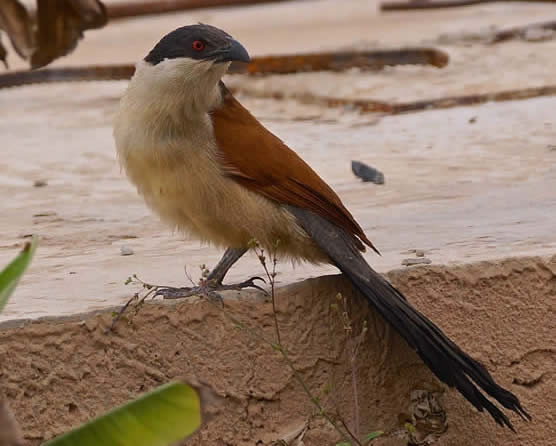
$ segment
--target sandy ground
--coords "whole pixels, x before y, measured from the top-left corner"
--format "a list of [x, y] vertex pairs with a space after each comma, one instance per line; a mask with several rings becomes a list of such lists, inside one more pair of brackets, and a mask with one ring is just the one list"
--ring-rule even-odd
[[[364, 319], [369, 329], [355, 360], [362, 434], [381, 429], [387, 434], [372, 446], [406, 446], [408, 442], [404, 422], [417, 422], [419, 435], [433, 433], [438, 446], [552, 446], [556, 437], [555, 417], [556, 395], [554, 334], [555, 326], [556, 256], [547, 262], [535, 257], [454, 267], [431, 266], [390, 273], [388, 278], [461, 346], [485, 364], [499, 383], [517, 394], [534, 419], [530, 424], [511, 416], [518, 434], [496, 426], [489, 417], [474, 410], [458, 393], [440, 385], [416, 354], [362, 301], [351, 298], [350, 286], [336, 275], [300, 282], [282, 288], [277, 295], [282, 342], [305, 383], [331, 413], [339, 413], [353, 429], [354, 408], [349, 351], [341, 317], [331, 306], [339, 291], [346, 297], [354, 335], [359, 335]], [[137, 315], [121, 320], [113, 334], [104, 332], [112, 320], [109, 312], [95, 316], [83, 316], [62, 322], [34, 322], [18, 328], [0, 330], [0, 377], [3, 390], [24, 429], [29, 446], [34, 446], [106, 410], [173, 378], [202, 381], [224, 399], [211, 411], [217, 417], [186, 445], [221, 446], [268, 445], [307, 425], [301, 446], [334, 446], [337, 435], [322, 419], [313, 416], [315, 410], [279, 354], [260, 339], [274, 340], [271, 303], [256, 295], [227, 300], [225, 311], [206, 301], [146, 305]], [[432, 411], [413, 405], [410, 397], [420, 390], [441, 406]], [[239, 330], [229, 317], [241, 320], [245, 328]]]
[[[501, 3], [452, 10], [378, 15], [375, 0], [309, 1], [133, 19], [90, 33], [74, 54], [53, 65], [133, 62], [141, 58], [164, 33], [183, 24], [201, 21], [221, 26], [244, 43], [254, 55], [341, 48], [434, 45], [448, 52], [452, 61], [446, 68], [396, 67], [377, 73], [317, 73], [259, 79], [231, 77], [226, 82], [243, 90], [240, 99], [273, 131], [295, 149], [335, 188], [384, 256], [367, 255], [380, 272], [397, 268], [413, 249], [422, 249], [434, 266], [390, 273], [390, 278], [424, 312], [520, 397], [535, 419], [529, 425], [514, 419], [518, 435], [496, 428], [487, 416], [476, 413], [459, 395], [440, 386], [413, 352], [368, 309], [354, 301], [353, 314], [367, 319], [373, 342], [365, 342], [359, 361], [362, 430], [385, 429], [389, 434], [376, 445], [407, 445], [402, 423], [412, 417], [411, 391], [423, 389], [439, 398], [449, 426], [438, 445], [472, 445], [549, 446], [555, 441], [555, 362], [556, 231], [556, 145], [553, 97], [386, 117], [300, 105], [293, 100], [275, 101], [256, 99], [250, 93], [279, 91], [399, 101], [548, 85], [556, 83], [556, 40], [535, 43], [518, 41], [495, 46], [434, 43], [441, 34], [478, 31], [491, 25], [511, 26], [556, 19], [554, 5]], [[32, 446], [173, 377], [201, 378], [227, 399], [217, 419], [190, 444], [223, 445], [268, 444], [309, 421], [304, 445], [326, 445], [336, 438], [321, 420], [311, 418], [312, 408], [278, 355], [243, 331], [238, 333], [221, 312], [206, 301], [150, 305], [131, 320], [123, 320], [115, 334], [104, 334], [111, 313], [21, 325], [16, 319], [75, 314], [122, 304], [136, 289], [122, 285], [132, 272], [153, 283], [184, 285], [183, 265], [197, 278], [199, 264], [213, 265], [222, 253], [170, 232], [148, 210], [117, 167], [110, 125], [126, 82], [101, 82], [30, 87], [0, 92], [0, 145], [5, 159], [0, 165], [0, 265], [8, 261], [32, 232], [43, 239], [33, 264], [1, 317], [0, 381]], [[334, 276], [298, 282], [335, 269], [279, 264], [280, 309], [285, 342], [292, 347], [295, 363], [315, 393], [332, 384], [326, 404], [352, 419], [353, 409], [350, 374], [344, 354], [345, 334], [329, 308], [338, 290], [351, 297], [349, 286]], [[230, 312], [272, 336], [270, 305], [257, 296], [226, 300]], [[363, 184], [351, 174], [350, 160], [366, 162], [385, 173], [386, 185]], [[230, 282], [261, 271], [255, 258], [245, 258], [229, 273]], [[132, 256], [120, 256], [123, 244], [133, 249]], [[39, 179], [48, 182], [46, 187], [32, 187]]]
[[[382, 272], [397, 266], [411, 249], [423, 249], [434, 263], [464, 262], [522, 254], [552, 254], [556, 248], [556, 234], [552, 227], [556, 216], [556, 157], [553, 113], [555, 98], [543, 98], [391, 117], [361, 116], [346, 110], [327, 110], [286, 101], [257, 100], [244, 95], [242, 101], [332, 184], [383, 254], [381, 259], [369, 253], [369, 260]], [[214, 265], [221, 253], [172, 233], [151, 215], [119, 170], [114, 151], [110, 125], [126, 82], [100, 82], [31, 87], [0, 92], [0, 128], [2, 151], [7, 156], [0, 166], [0, 185], [2, 192], [0, 263], [9, 260], [28, 233], [38, 233], [43, 239], [32, 268], [0, 320], [74, 313], [121, 303], [130, 293], [121, 283], [134, 272], [153, 283], [184, 284], [184, 264], [195, 277], [200, 264]], [[447, 11], [377, 16], [375, 2], [345, 1], [340, 9], [334, 1], [308, 1], [136, 19], [111, 25], [101, 31], [91, 32], [72, 56], [57, 61], [55, 65], [136, 61], [143, 56], [158, 38], [172, 28], [199, 20], [222, 26], [243, 42], [254, 55], [344, 47], [416, 45], [434, 41], [442, 33], [482, 29], [489, 25], [507, 26], [547, 20], [552, 5], [496, 4]], [[512, 42], [493, 47], [454, 45], [442, 48], [450, 54], [451, 64], [443, 70], [426, 67], [393, 68], [379, 73], [317, 73], [259, 79], [229, 78], [228, 83], [256, 90], [306, 91], [345, 97], [364, 97], [393, 100], [416, 99], [535, 86], [554, 83], [556, 40], [538, 43]], [[385, 172], [385, 186], [364, 185], [350, 173], [351, 159], [367, 162]], [[312, 276], [334, 269], [284, 265], [280, 270], [282, 283]], [[239, 280], [258, 267], [255, 259], [243, 259], [231, 273], [230, 280]], [[136, 254], [126, 257], [120, 256], [120, 245], [130, 246]], [[33, 188], [35, 180], [47, 180], [48, 187]]]

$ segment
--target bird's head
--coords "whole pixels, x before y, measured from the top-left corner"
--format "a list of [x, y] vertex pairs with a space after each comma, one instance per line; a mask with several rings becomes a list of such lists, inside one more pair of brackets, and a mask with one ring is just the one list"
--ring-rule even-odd
[[185, 90], [201, 92], [207, 92], [214, 89], [232, 61], [246, 62], [250, 61], [248, 53], [240, 43], [225, 32], [213, 26], [202, 24], [196, 24], [179, 28], [169, 33], [163, 37], [137, 66], [136, 74], [144, 83], [148, 83], [155, 90], [168, 89], [175, 94]]
[[145, 58], [146, 62], [154, 66], [162, 63], [175, 62], [182, 63], [212, 65], [233, 62], [231, 61], [249, 62], [250, 58], [246, 50], [240, 43], [225, 32], [213, 26], [202, 24], [180, 27], [164, 36], [149, 53]]

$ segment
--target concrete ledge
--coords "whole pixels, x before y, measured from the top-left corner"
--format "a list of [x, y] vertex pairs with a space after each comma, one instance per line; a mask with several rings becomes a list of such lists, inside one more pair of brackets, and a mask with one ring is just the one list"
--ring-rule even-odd
[[[537, 257], [518, 258], [453, 267], [432, 266], [393, 271], [387, 275], [411, 302], [447, 332], [462, 347], [485, 364], [500, 383], [515, 392], [533, 417], [533, 422], [525, 423], [512, 416], [518, 435], [497, 427], [488, 416], [477, 412], [455, 392], [440, 384], [415, 354], [365, 303], [354, 297], [350, 285], [337, 275], [307, 280], [278, 289], [278, 312], [283, 340], [304, 380], [329, 409], [336, 407], [349, 423], [352, 419], [351, 369], [345, 354], [346, 336], [341, 319], [331, 306], [339, 292], [347, 298], [355, 332], [365, 319], [369, 329], [357, 360], [362, 433], [380, 429], [391, 433], [374, 444], [406, 445], [402, 423], [412, 417], [411, 396], [414, 390], [424, 390], [439, 401], [445, 414], [447, 429], [438, 429], [438, 412], [419, 421], [418, 428], [442, 431], [438, 445], [524, 445], [547, 446], [553, 443], [553, 409], [556, 405], [554, 297], [556, 293], [556, 256], [549, 259]], [[11, 322], [0, 327], [0, 384], [25, 432], [29, 444], [36, 445], [175, 376], [202, 380], [226, 397], [215, 419], [189, 444], [240, 445], [268, 444], [309, 421], [309, 427], [304, 438], [304, 445], [328, 445], [337, 438], [324, 421], [310, 417], [315, 411], [279, 354], [246, 329], [237, 328], [225, 314], [231, 315], [271, 339], [274, 335], [271, 304], [260, 296], [244, 295], [226, 301], [226, 313], [208, 301], [146, 304], [139, 313], [121, 320], [114, 334], [105, 334], [112, 317], [109, 310], [60, 319]]]

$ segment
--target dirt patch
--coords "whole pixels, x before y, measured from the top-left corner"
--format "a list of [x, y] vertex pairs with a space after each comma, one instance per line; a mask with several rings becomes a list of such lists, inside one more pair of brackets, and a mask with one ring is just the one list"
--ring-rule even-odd
[[[450, 445], [552, 445], [556, 436], [554, 417], [556, 398], [554, 371], [556, 363], [554, 298], [556, 294], [556, 255], [550, 259], [523, 258], [453, 267], [427, 266], [391, 272], [388, 276], [414, 304], [441, 327], [460, 345], [485, 364], [500, 383], [517, 394], [534, 419], [529, 424], [512, 417], [518, 434], [497, 427], [488, 416], [477, 412], [455, 392], [440, 384], [403, 340], [357, 298], [352, 298], [351, 287], [339, 276], [324, 276], [278, 289], [278, 313], [284, 342], [305, 382], [329, 409], [336, 407], [348, 422], [353, 419], [351, 370], [343, 355], [346, 339], [342, 321], [331, 307], [340, 291], [348, 300], [355, 328], [366, 319], [369, 331], [359, 353], [357, 365], [362, 433], [381, 429], [390, 433], [375, 444], [406, 445], [403, 422], [412, 416], [411, 397], [417, 389], [437, 400], [446, 416], [447, 427], [436, 444]], [[272, 305], [259, 294], [244, 294], [227, 297], [224, 311], [204, 300], [144, 306], [137, 315], [123, 319], [112, 334], [104, 332], [111, 321], [111, 312], [62, 319], [2, 324], [0, 352], [0, 380], [9, 402], [24, 429], [28, 444], [35, 445], [175, 377], [204, 381], [225, 399], [214, 420], [188, 444], [225, 445], [266, 445], [309, 423], [303, 440], [305, 445], [332, 445], [337, 436], [321, 419], [313, 417], [314, 409], [279, 354], [247, 330], [233, 324], [226, 315], [231, 315], [273, 339]], [[426, 419], [419, 424], [424, 430], [428, 425]]]

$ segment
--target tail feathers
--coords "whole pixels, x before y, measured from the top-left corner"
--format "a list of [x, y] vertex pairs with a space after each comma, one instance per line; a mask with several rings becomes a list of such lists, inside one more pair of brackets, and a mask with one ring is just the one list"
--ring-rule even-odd
[[529, 414], [524, 410], [516, 396], [496, 383], [484, 366], [479, 363], [464, 352], [452, 341], [432, 322], [410, 305], [402, 294], [369, 266], [362, 256], [349, 234], [321, 217], [309, 211], [291, 207], [290, 211], [294, 214], [297, 220], [318, 246], [329, 256], [331, 260], [351, 281], [388, 323], [414, 348], [425, 363], [437, 377], [451, 387], [455, 387], [478, 411], [486, 410], [499, 425], [514, 429], [509, 419], [496, 405], [483, 395], [480, 388], [504, 407], [517, 413], [524, 419], [531, 420]]
[[336, 264], [353, 282], [359, 290], [388, 322], [404, 337], [410, 346], [416, 349], [418, 354], [436, 376], [451, 387], [455, 387], [471, 404], [480, 411], [486, 410], [498, 424], [514, 429], [509, 419], [499, 408], [483, 395], [476, 385], [506, 408], [518, 413], [523, 419], [531, 419], [515, 395], [498, 385], [484, 367], [464, 352], [452, 341], [432, 322], [409, 305], [402, 294], [365, 263], [366, 274], [364, 278], [355, 269], [363, 269], [360, 264], [354, 269], [354, 261], [344, 265]]

